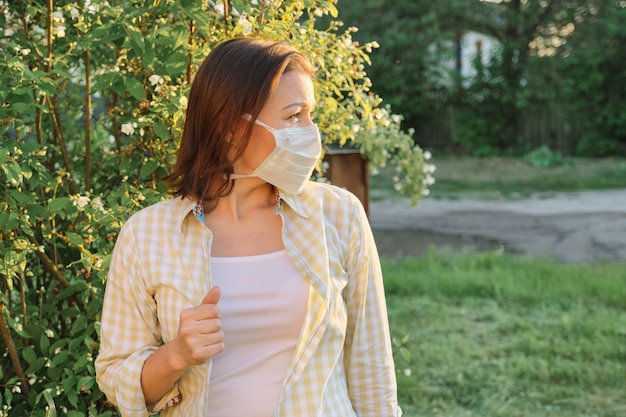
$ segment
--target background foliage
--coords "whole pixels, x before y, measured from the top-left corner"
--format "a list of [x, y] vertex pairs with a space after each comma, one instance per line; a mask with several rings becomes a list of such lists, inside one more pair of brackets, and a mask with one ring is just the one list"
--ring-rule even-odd
[[[578, 156], [626, 155], [626, 77], [623, 63], [626, 59], [626, 2], [617, 0], [556, 0], [540, 1], [506, 0], [499, 1], [457, 0], [434, 2], [423, 0], [339, 0], [340, 18], [359, 27], [358, 41], [378, 41], [382, 47], [373, 53], [370, 75], [378, 90], [405, 117], [404, 126], [415, 130], [421, 143], [429, 147], [482, 156], [506, 155], [522, 155], [544, 145], [555, 151]], [[468, 30], [489, 35], [499, 46], [485, 65], [479, 65], [477, 75], [462, 79], [457, 72], [455, 62], [459, 40]]]
[[[401, 117], [393, 114], [372, 91], [365, 69], [373, 44], [353, 42], [353, 30], [334, 20], [337, 10], [333, 0], [259, 1], [134, 0], [130, 1], [84, 0], [40, 0], [36, 1], [0, 1], [0, 136], [0, 195], [0, 353], [0, 416], [42, 416], [53, 411], [68, 416], [110, 416], [115, 413], [95, 384], [93, 361], [98, 351], [98, 320], [109, 256], [121, 224], [136, 210], [166, 197], [164, 185], [157, 179], [168, 171], [174, 159], [187, 102], [186, 95], [196, 67], [214, 45], [225, 39], [242, 35], [288, 40], [307, 53], [320, 70], [316, 83], [319, 104], [317, 118], [326, 143], [339, 147], [348, 144], [361, 150], [375, 167], [391, 161], [399, 170], [395, 188], [416, 200], [428, 193], [432, 169], [408, 132], [400, 129]], [[323, 28], [315, 27], [316, 20], [325, 14], [333, 17]]]

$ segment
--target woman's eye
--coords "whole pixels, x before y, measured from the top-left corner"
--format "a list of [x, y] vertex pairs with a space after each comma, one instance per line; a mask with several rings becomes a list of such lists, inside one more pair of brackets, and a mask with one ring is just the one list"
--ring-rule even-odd
[[288, 120], [296, 122], [299, 121], [301, 114], [300, 112], [299, 112], [289, 116]]

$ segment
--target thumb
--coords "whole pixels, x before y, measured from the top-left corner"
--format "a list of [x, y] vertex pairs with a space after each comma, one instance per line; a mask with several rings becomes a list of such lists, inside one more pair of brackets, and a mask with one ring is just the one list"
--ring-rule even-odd
[[211, 289], [204, 298], [202, 302], [202, 304], [217, 304], [221, 296], [221, 291], [220, 287], [215, 287], [211, 288]]

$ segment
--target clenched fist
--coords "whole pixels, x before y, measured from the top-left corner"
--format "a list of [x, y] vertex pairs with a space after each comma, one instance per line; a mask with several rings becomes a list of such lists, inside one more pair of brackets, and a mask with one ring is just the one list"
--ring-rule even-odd
[[198, 365], [204, 363], [217, 354], [223, 351], [224, 347], [224, 336], [221, 326], [221, 318], [219, 309], [217, 305], [221, 295], [221, 289], [218, 287], [213, 287], [207, 294], [200, 305], [181, 312], [180, 318], [178, 335], [175, 341], [175, 352], [182, 367], [186, 368], [192, 365]]

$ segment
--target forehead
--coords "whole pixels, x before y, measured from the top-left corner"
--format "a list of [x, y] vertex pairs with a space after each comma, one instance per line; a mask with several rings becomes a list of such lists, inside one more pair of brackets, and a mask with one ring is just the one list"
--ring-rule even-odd
[[291, 71], [284, 74], [279, 81], [275, 90], [266, 103], [266, 107], [275, 106], [282, 108], [294, 104], [304, 104], [309, 106], [313, 106], [315, 102], [315, 98], [313, 84], [311, 77], [307, 74], [301, 71]]

